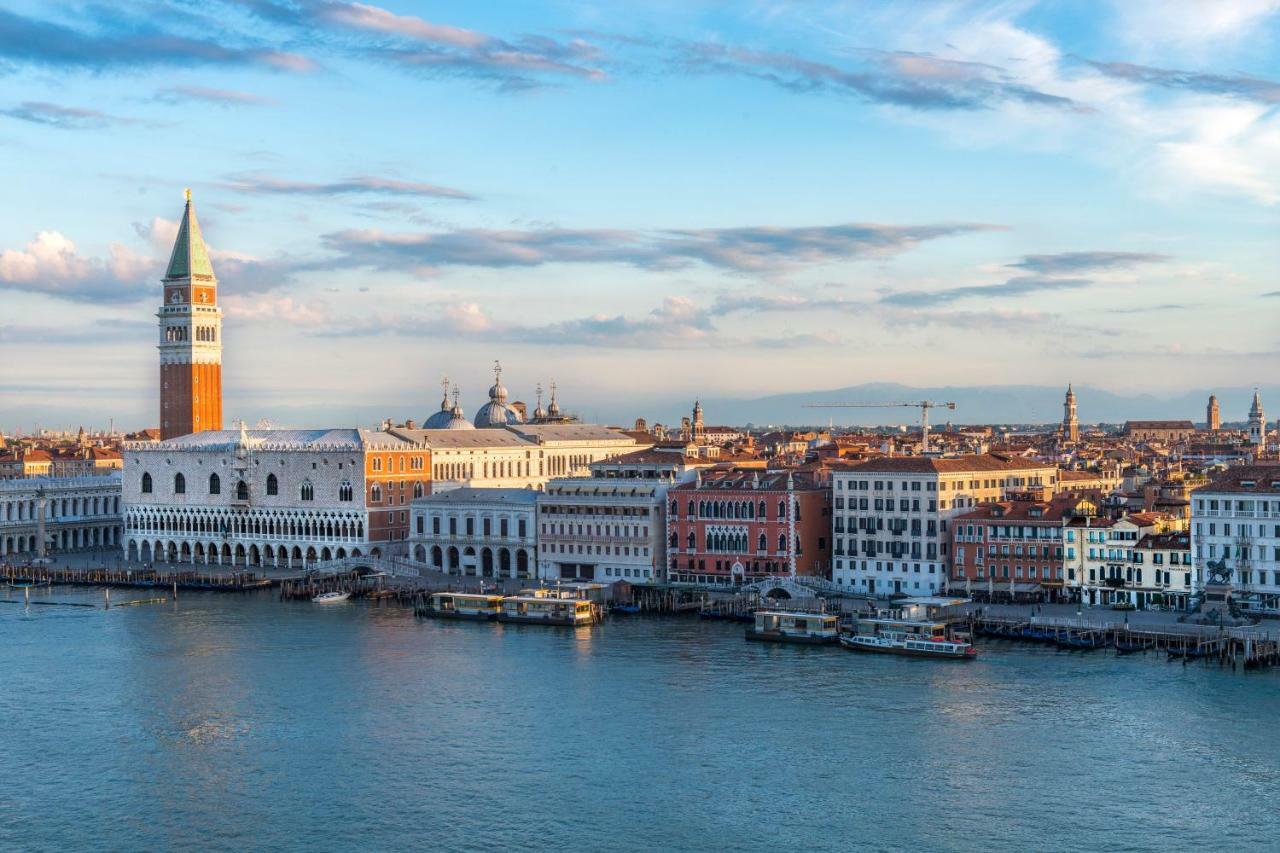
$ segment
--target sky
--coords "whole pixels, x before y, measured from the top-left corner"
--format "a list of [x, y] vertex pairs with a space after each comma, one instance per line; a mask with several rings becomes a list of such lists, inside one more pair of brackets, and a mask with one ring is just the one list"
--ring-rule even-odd
[[1280, 362], [1280, 0], [1139, 0], [1048, 2], [431, 2], [284, 0], [100, 3], [0, 2], [0, 429], [156, 424], [159, 283], [189, 186], [211, 252], [224, 314], [225, 420], [322, 427], [426, 417], [438, 408], [443, 375], [458, 385], [468, 414], [484, 402], [496, 359], [513, 397], [529, 401], [555, 380], [562, 406], [596, 420], [671, 419], [696, 397], [733, 398], [888, 381], [918, 386], [1089, 385], [1122, 393], [1269, 384]]

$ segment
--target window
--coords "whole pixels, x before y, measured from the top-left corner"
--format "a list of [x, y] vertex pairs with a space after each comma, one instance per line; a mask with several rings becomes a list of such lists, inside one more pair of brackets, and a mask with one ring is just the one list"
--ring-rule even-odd
[[181, 473], [177, 473], [174, 478], [174, 494], [185, 494], [185, 476]]
[[767, 551], [767, 538], [765, 533], [760, 533], [758, 541], [758, 550], [762, 552]]
[[787, 538], [786, 534], [780, 534], [778, 538], [778, 551], [782, 552], [787, 550]]
[[220, 478], [218, 474], [212, 473], [209, 478], [208, 491], [209, 495], [216, 495], [220, 494]]
[[353, 488], [350, 482], [344, 482], [339, 486], [338, 495], [340, 501], [349, 502], [353, 499]]
[[149, 494], [153, 492], [153, 484], [151, 475], [147, 472], [144, 472], [141, 481], [141, 492]]
[[687, 545], [688, 549], [692, 551], [696, 548], [696, 536], [694, 531], [689, 531], [687, 539]]
[[266, 494], [269, 496], [274, 496], [278, 495], [278, 480], [275, 474], [273, 473], [268, 475], [266, 482]]
[[237, 482], [236, 491], [236, 499], [240, 501], [247, 501], [249, 498], [249, 490], [246, 482], [242, 480]]
[[371, 502], [376, 503], [381, 503], [383, 499], [383, 496], [381, 484], [376, 483], [371, 486]]
[[[309, 481], [304, 481], [300, 488], [300, 500], [305, 501], [314, 501], [314, 485]], [[378, 488], [375, 485], [375, 490]]]

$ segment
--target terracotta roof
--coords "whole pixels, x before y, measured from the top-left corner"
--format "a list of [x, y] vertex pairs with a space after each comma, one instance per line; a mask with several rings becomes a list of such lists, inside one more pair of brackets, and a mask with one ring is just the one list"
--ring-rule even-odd
[[1280, 496], [1280, 464], [1270, 464], [1234, 466], [1214, 476], [1210, 483], [1195, 490], [1195, 492], [1221, 492], [1267, 494]]
[[1190, 550], [1190, 533], [1183, 531], [1158, 534], [1148, 534], [1142, 537], [1136, 546], [1139, 548], [1173, 550]]
[[916, 473], [928, 473], [949, 474], [953, 473], [1019, 471], [1055, 467], [1050, 463], [1043, 463], [1025, 459], [1010, 459], [990, 454], [940, 458], [928, 457], [886, 457], [869, 460], [854, 466], [846, 471], [857, 473], [911, 474]]
[[[1076, 495], [1064, 495], [1056, 497], [1049, 501], [1027, 501], [1011, 500], [983, 503], [975, 509], [957, 516], [957, 521], [1025, 521], [1031, 523], [1042, 522], [1057, 525], [1065, 518], [1073, 515], [1073, 511], [1084, 499]], [[1037, 510], [1040, 514], [1034, 515]]]

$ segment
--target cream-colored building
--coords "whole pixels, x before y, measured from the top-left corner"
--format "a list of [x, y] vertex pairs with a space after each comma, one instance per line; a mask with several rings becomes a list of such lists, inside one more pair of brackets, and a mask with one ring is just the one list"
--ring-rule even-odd
[[407, 441], [425, 443], [431, 450], [432, 493], [460, 487], [485, 488], [521, 488], [540, 489], [553, 477], [588, 476], [590, 464], [637, 450], [641, 446], [633, 436], [612, 427], [590, 424], [565, 424], [543, 425], [513, 424], [502, 428], [450, 429], [417, 429], [393, 428], [388, 432]]

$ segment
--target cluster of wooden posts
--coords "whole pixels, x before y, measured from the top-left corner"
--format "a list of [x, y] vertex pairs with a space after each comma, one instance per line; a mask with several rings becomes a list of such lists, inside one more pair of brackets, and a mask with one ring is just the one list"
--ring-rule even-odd
[[149, 569], [121, 569], [95, 568], [73, 569], [68, 567], [0, 565], [0, 576], [10, 584], [67, 585], [229, 591], [246, 591], [270, 586], [271, 581], [249, 572], [222, 574], [205, 574], [192, 571], [166, 572]]

